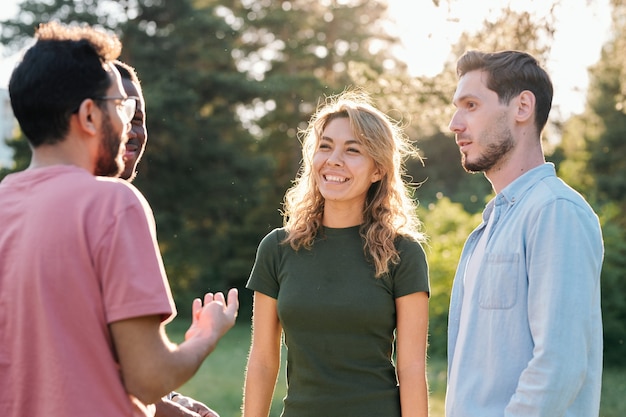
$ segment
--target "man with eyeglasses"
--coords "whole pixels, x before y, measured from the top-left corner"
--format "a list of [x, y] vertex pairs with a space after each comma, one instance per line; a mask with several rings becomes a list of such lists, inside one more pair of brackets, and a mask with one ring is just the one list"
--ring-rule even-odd
[[12, 107], [32, 150], [31, 163], [27, 170], [9, 175], [0, 184], [0, 409], [6, 417], [39, 416], [57, 417], [78, 416], [154, 416], [154, 402], [189, 379], [225, 333], [234, 325], [238, 309], [237, 290], [230, 290], [227, 296], [209, 293], [192, 303], [192, 323], [182, 344], [170, 342], [163, 327], [176, 313], [158, 247], [153, 215], [147, 202], [136, 188], [121, 179], [104, 177], [120, 175], [124, 167], [124, 150], [137, 99], [126, 94], [114, 62], [122, 47], [117, 38], [86, 26], [66, 26], [51, 22], [37, 28], [35, 44], [28, 49], [10, 77], [9, 88]]
[[[122, 161], [122, 167], [120, 167], [119, 158], [124, 156], [119, 154], [120, 147], [125, 147], [125, 143], [118, 143], [117, 135], [114, 134], [110, 117], [103, 118], [103, 128], [105, 133], [104, 137], [110, 153], [118, 155], [112, 161], [104, 155], [97, 164], [95, 174], [102, 176], [117, 176], [123, 168], [123, 158]], [[127, 127], [134, 115], [137, 104], [137, 97], [112, 96], [92, 97], [95, 102], [105, 102], [110, 100], [114, 103], [120, 118]]]
[[[134, 180], [137, 174], [137, 166], [144, 153], [148, 137], [146, 123], [146, 108], [140, 80], [137, 75], [135, 68], [123, 62], [117, 60], [113, 63], [120, 74], [124, 91], [130, 97], [136, 97], [136, 106], [129, 131], [124, 156], [124, 168], [119, 177], [130, 182]], [[156, 410], [155, 417], [220, 417], [216, 412], [201, 402], [173, 391], [156, 403]]]

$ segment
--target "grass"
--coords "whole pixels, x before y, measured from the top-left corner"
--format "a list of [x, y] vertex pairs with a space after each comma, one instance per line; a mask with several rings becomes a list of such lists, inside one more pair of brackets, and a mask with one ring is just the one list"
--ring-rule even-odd
[[[250, 326], [245, 322], [245, 318], [240, 316], [238, 324], [223, 337], [215, 351], [208, 357], [194, 377], [179, 389], [181, 393], [203, 402], [219, 413], [221, 417], [241, 417], [240, 408], [242, 399], [245, 365], [250, 343]], [[626, 417], [626, 369], [604, 369], [600, 417]], [[431, 417], [444, 417], [444, 400], [446, 385], [446, 364], [444, 358], [429, 358], [428, 377], [431, 393], [430, 397]], [[281, 369], [272, 407], [269, 417], [279, 417], [281, 409], [281, 400], [285, 393], [284, 369]], [[173, 341], [180, 342], [189, 323], [182, 318], [178, 318], [167, 327], [168, 334]]]

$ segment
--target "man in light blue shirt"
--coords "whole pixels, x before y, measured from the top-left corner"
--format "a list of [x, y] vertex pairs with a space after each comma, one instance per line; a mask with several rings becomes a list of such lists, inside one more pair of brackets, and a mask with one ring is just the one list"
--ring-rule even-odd
[[448, 353], [448, 387], [446, 398], [446, 417], [559, 417], [598, 417], [599, 411], [602, 370], [602, 327], [600, 303], [600, 275], [604, 251], [599, 219], [583, 197], [558, 178], [553, 165], [545, 162], [540, 137], [551, 107], [553, 88], [549, 77], [532, 56], [518, 51], [487, 53], [472, 51], [463, 55], [457, 63], [458, 85], [453, 100], [456, 111], [450, 123], [462, 156], [462, 165], [469, 172], [483, 172], [497, 195], [488, 204], [483, 214], [483, 222], [470, 235], [463, 250], [453, 285], [449, 318]]

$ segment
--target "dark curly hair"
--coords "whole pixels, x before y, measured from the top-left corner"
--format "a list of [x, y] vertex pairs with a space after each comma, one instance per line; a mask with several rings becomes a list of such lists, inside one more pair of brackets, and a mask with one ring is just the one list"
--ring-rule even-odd
[[68, 132], [70, 116], [80, 105], [84, 99], [103, 95], [112, 83], [106, 66], [118, 57], [121, 51], [121, 43], [115, 35], [100, 31], [86, 25], [64, 25], [57, 22], [49, 22], [39, 26], [35, 33], [36, 43], [28, 49], [12, 73], [9, 84], [9, 93], [14, 114], [18, 121], [23, 132], [33, 148], [45, 143], [52, 144], [62, 140]]

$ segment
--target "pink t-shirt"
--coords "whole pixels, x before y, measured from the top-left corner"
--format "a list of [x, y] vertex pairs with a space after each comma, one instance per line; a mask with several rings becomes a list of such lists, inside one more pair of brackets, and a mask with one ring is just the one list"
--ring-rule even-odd
[[138, 316], [161, 315], [164, 320], [171, 319], [176, 313], [157, 243], [154, 220], [150, 207], [135, 187], [121, 180], [97, 177], [78, 167], [60, 165], [8, 175], [0, 184], [0, 414], [9, 417], [37, 416], [58, 417], [78, 416], [109, 417], [147, 415], [129, 397], [123, 387], [108, 325], [113, 322]]

